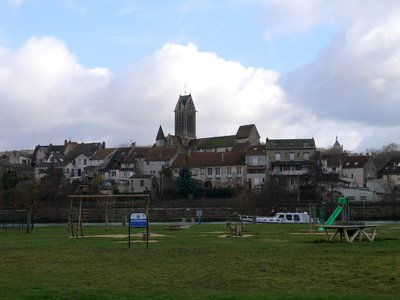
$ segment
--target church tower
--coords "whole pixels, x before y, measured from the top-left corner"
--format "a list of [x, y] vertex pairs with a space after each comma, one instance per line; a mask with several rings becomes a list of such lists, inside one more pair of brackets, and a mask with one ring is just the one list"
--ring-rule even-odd
[[189, 141], [196, 138], [196, 111], [194, 103], [191, 94], [182, 96], [181, 94], [174, 110], [175, 114], [175, 135], [181, 138], [184, 145], [187, 146]]

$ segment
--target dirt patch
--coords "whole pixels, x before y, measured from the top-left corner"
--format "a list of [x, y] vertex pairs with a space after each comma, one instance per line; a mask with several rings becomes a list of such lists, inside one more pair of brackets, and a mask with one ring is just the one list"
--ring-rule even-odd
[[254, 235], [247, 234], [247, 235], [245, 234], [240, 236], [230, 235], [225, 234], [223, 235], [218, 235], [218, 237], [223, 238], [233, 237], [234, 238], [245, 238], [253, 236]]
[[[104, 234], [100, 235], [86, 235], [83, 237], [94, 238], [114, 238], [119, 239], [128, 238], [128, 234]], [[154, 233], [150, 233], [150, 237], [165, 237], [169, 235], [167, 235]], [[132, 234], [131, 236], [141, 237], [144, 235], [141, 233], [137, 233], [139, 234]]]
[[[131, 243], [146, 243], [146, 241], [140, 240], [131, 240]], [[116, 243], [124, 244], [128, 243], [128, 241], [117, 241]], [[156, 243], [160, 241], [158, 240], [150, 240], [147, 242], [152, 243]]]

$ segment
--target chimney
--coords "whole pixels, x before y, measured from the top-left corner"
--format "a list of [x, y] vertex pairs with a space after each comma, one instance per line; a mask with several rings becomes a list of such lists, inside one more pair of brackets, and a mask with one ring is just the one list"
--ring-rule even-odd
[[221, 156], [221, 161], [224, 162], [224, 153], [222, 151]]

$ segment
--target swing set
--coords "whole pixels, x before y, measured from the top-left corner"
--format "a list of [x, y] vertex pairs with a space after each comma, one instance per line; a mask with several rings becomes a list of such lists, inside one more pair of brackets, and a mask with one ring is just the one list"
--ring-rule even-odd
[[[109, 225], [115, 223], [116, 218], [117, 219], [121, 220], [123, 225], [126, 226], [128, 222], [129, 213], [134, 210], [142, 210], [148, 214], [149, 210], [150, 194], [134, 194], [130, 195], [69, 195], [70, 205], [69, 204], [68, 223], [68, 233], [73, 237], [84, 237], [83, 228], [83, 224], [92, 218], [95, 210], [99, 210], [103, 213], [105, 228], [105, 232], [108, 232]], [[139, 202], [140, 200], [144, 200], [144, 205], [141, 207], [135, 207], [135, 203]]]

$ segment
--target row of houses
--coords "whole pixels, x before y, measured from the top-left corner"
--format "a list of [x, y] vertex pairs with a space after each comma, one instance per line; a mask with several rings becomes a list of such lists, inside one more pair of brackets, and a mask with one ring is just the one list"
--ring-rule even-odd
[[[214, 137], [209, 140], [196, 141], [196, 149], [186, 149], [180, 146], [170, 145], [140, 147], [133, 144], [129, 147], [107, 148], [104, 143], [79, 143], [65, 140], [64, 145], [37, 145], [31, 156], [24, 154], [30, 160], [37, 182], [46, 175], [50, 166], [60, 170], [65, 178], [71, 181], [91, 182], [95, 176], [100, 176], [100, 190], [104, 193], [110, 193], [116, 189], [121, 193], [136, 193], [149, 192], [155, 196], [161, 184], [161, 173], [166, 168], [170, 168], [175, 176], [184, 165], [190, 169], [194, 178], [204, 187], [242, 187], [253, 189], [269, 181], [284, 182], [288, 189], [295, 190], [314, 181], [316, 172], [337, 175], [335, 189], [355, 200], [379, 200], [379, 194], [387, 192], [383, 187], [388, 181], [395, 185], [400, 185], [400, 161], [393, 158], [384, 165], [379, 173], [371, 156], [350, 156], [334, 147], [326, 152], [317, 151], [314, 139], [267, 139], [264, 144], [257, 140], [245, 139], [241, 141], [234, 138], [229, 142], [222, 143]], [[254, 124], [239, 127], [236, 136], [247, 130], [249, 137], [258, 131]], [[227, 140], [225, 136], [219, 140]], [[14, 165], [8, 162], [8, 166]]]
[[9, 163], [29, 165], [33, 167], [35, 179], [39, 181], [46, 175], [49, 168], [53, 167], [60, 171], [68, 181], [91, 182], [96, 176], [100, 184], [100, 189], [104, 194], [117, 190], [121, 193], [137, 193], [148, 192], [156, 196], [157, 191], [162, 184], [161, 175], [165, 169], [169, 168], [175, 177], [183, 166], [190, 168], [194, 178], [204, 187], [243, 187], [247, 189], [254, 189], [266, 183], [283, 183], [288, 190], [295, 191], [304, 186], [315, 184], [319, 174], [330, 174], [335, 180], [334, 184], [337, 191], [356, 200], [378, 200], [378, 196], [388, 192], [388, 183], [392, 186], [400, 186], [400, 160], [392, 158], [377, 166], [371, 156], [352, 156], [347, 154], [337, 139], [331, 148], [325, 151], [317, 150], [314, 138], [298, 139], [267, 139], [261, 142], [259, 132], [254, 124], [243, 125], [232, 135], [203, 138], [196, 138], [196, 110], [191, 95], [179, 96], [175, 111], [175, 134], [165, 135], [161, 125], [158, 129], [154, 145], [145, 147], [133, 144], [128, 147], [107, 148], [104, 142], [80, 143], [65, 140], [62, 145], [37, 145], [32, 153], [15, 151], [1, 154], [0, 165], [8, 158]]

